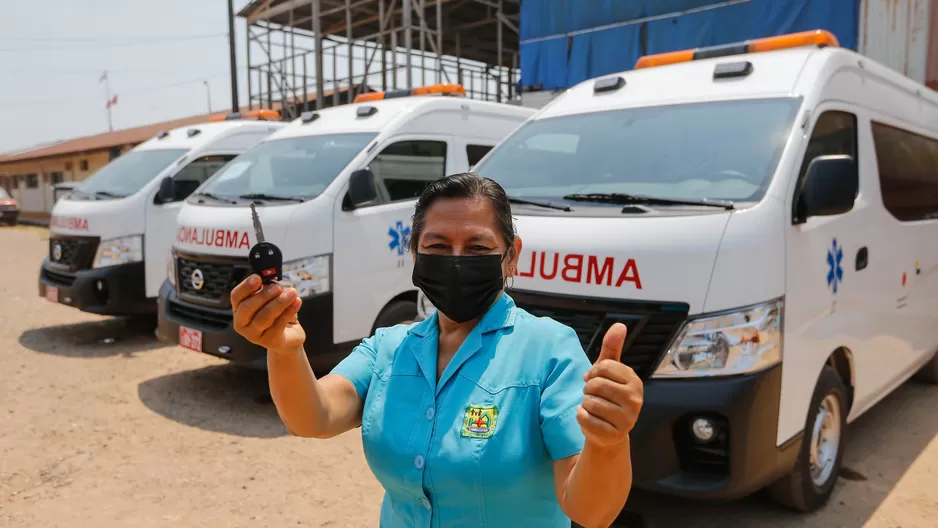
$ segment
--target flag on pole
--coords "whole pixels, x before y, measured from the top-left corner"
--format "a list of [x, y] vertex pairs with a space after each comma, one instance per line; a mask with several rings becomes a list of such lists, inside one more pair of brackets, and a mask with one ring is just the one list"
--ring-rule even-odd
[[106, 108], [109, 109], [113, 106], [117, 104], [118, 98], [115, 94], [112, 98], [107, 101]]
[[107, 70], [105, 70], [102, 75], [99, 79], [99, 82], [103, 82], [107, 80], [108, 78], [108, 74]]

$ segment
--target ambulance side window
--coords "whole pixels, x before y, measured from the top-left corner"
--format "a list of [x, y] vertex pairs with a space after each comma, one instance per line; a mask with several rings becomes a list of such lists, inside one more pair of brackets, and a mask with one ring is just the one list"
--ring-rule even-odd
[[882, 195], [885, 208], [897, 219], [904, 222], [934, 219], [938, 218], [938, 140], [873, 121], [872, 128]]
[[793, 219], [800, 219], [804, 217], [800, 196], [801, 189], [807, 169], [813, 159], [819, 156], [834, 155], [848, 155], [857, 158], [857, 149], [856, 116], [852, 113], [840, 111], [827, 111], [820, 115], [814, 126], [799, 173], [794, 202]]
[[374, 175], [379, 189], [383, 189], [386, 201], [391, 202], [416, 199], [428, 184], [445, 176], [447, 143], [443, 141], [409, 140], [390, 144], [370, 162], [370, 168]]
[[467, 144], [466, 150], [467, 152], [468, 166], [472, 169], [494, 146], [484, 145]]
[[194, 160], [181, 170], [173, 177], [175, 194], [174, 201], [181, 201], [188, 197], [191, 193], [228, 162], [236, 157], [235, 155], [208, 155]]

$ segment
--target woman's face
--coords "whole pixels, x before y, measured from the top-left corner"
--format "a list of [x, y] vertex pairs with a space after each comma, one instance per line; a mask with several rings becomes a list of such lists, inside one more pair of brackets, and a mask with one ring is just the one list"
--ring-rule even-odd
[[[476, 256], [494, 254], [504, 255], [508, 250], [497, 221], [495, 212], [488, 199], [464, 198], [460, 199], [439, 199], [425, 213], [424, 229], [418, 241], [418, 252], [423, 253], [457, 256]], [[503, 277], [507, 278], [515, 274], [517, 263], [521, 248], [521, 240], [516, 236], [513, 250], [502, 264]]]

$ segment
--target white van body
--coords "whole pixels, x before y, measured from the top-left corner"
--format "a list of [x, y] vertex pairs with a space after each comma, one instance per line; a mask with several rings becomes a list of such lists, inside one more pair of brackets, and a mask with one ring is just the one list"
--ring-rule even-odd
[[[186, 196], [228, 161], [287, 124], [280, 122], [249, 120], [228, 120], [184, 127], [161, 133], [114, 160], [82, 183], [53, 207], [50, 225], [49, 256], [42, 262], [38, 293], [53, 302], [69, 305], [88, 312], [109, 315], [146, 315], [155, 313], [157, 295], [167, 273], [167, 259], [176, 230], [175, 219]], [[157, 194], [164, 178], [171, 178], [176, 194], [171, 200], [161, 200]]]
[[[187, 347], [243, 364], [265, 365], [266, 351], [245, 341], [232, 329], [229, 290], [248, 274], [247, 253], [256, 241], [249, 204], [254, 200], [266, 239], [284, 252], [284, 284], [296, 286], [304, 303], [299, 316], [309, 336], [305, 347], [316, 372], [325, 372], [376, 328], [416, 318], [416, 289], [412, 283], [412, 257], [408, 245], [415, 198], [428, 183], [451, 173], [465, 172], [485, 153], [535, 112], [529, 109], [446, 96], [414, 96], [340, 106], [306, 114], [230, 164], [203, 185], [180, 210], [174, 245], [176, 273], [160, 292], [160, 335]], [[378, 198], [367, 206], [352, 207], [347, 199], [351, 173], [368, 167], [373, 173]], [[238, 199], [246, 191], [254, 192], [256, 198]], [[263, 197], [258, 192], [282, 196]]]
[[[841, 460], [842, 417], [851, 422], [921, 369], [934, 382], [938, 369], [938, 94], [849, 49], [804, 47], [777, 51], [720, 57], [626, 72], [573, 87], [492, 150], [475, 170], [499, 182], [510, 196], [542, 201], [552, 207], [512, 206], [523, 248], [511, 294], [518, 305], [537, 315], [550, 316], [575, 328], [591, 360], [596, 357], [605, 329], [618, 320], [630, 327], [622, 358], [645, 380], [645, 404], [631, 441], [636, 486], [694, 498], [737, 498], [773, 483], [773, 494], [787, 505], [807, 511], [826, 501]], [[798, 183], [803, 169], [818, 156], [851, 157], [859, 190], [843, 212], [801, 218], [810, 183]], [[843, 409], [821, 409], [825, 386], [844, 385]], [[647, 197], [709, 201], [698, 205], [657, 202]], [[418, 301], [422, 318], [435, 311], [422, 295]], [[717, 67], [748, 73], [716, 79]], [[630, 200], [610, 193], [639, 195]], [[816, 480], [809, 475], [813, 456]], [[740, 341], [745, 334], [762, 340]]]

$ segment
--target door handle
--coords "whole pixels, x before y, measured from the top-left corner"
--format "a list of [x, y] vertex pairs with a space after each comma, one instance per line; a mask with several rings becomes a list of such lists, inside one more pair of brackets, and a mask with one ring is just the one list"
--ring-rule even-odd
[[869, 261], [868, 251], [867, 247], [861, 247], [857, 253], [856, 258], [856, 271], [860, 271], [864, 269], [868, 266], [868, 259]]

